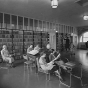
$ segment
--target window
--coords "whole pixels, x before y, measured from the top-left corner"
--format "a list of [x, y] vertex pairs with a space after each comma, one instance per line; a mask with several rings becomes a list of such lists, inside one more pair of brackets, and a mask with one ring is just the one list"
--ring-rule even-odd
[[28, 30], [28, 18], [24, 18], [24, 30]]
[[10, 15], [8, 14], [4, 14], [4, 25], [6, 29], [9, 28], [10, 28]]
[[2, 28], [3, 20], [3, 13], [0, 13], [0, 28]]
[[36, 31], [38, 26], [38, 20], [34, 20], [34, 31]]
[[30, 25], [30, 30], [33, 30], [33, 19], [29, 19], [30, 24], [29, 27]]
[[85, 38], [84, 36], [83, 41], [83, 42], [87, 42], [88, 40], [88, 38]]
[[19, 29], [23, 30], [23, 17], [18, 16], [18, 29]]
[[17, 29], [17, 16], [13, 15], [12, 16], [12, 25], [11, 23], [12, 29]]
[[88, 32], [84, 33], [80, 38], [80, 42], [87, 42], [88, 40]]
[[87, 32], [83, 34], [83, 37], [87, 37], [88, 39], [88, 32]]

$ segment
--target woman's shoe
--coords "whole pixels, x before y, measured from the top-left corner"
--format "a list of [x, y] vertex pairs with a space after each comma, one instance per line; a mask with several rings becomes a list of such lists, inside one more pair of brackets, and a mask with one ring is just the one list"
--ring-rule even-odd
[[63, 79], [60, 75], [60, 73], [59, 75], [56, 71], [55, 74], [58, 78], [59, 77], [60, 80], [64, 80]]
[[12, 64], [11, 62], [10, 67], [13, 68], [14, 66], [13, 62]]

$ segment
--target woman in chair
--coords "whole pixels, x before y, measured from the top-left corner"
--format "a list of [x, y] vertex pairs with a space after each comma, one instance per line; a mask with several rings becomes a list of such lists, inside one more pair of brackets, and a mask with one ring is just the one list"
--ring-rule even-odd
[[59, 66], [58, 66], [55, 64], [54, 63], [55, 59], [56, 61], [58, 57], [59, 59], [60, 55], [60, 53], [57, 57], [57, 58], [56, 58], [48, 63], [47, 63], [45, 58], [46, 56], [45, 52], [43, 52], [40, 54], [39, 63], [41, 68], [46, 71], [50, 71], [51, 73], [54, 72], [61, 80], [62, 78], [60, 75], [59, 70]]
[[47, 43], [46, 48], [45, 50], [46, 56], [45, 58], [47, 63], [49, 63], [50, 62], [49, 57], [49, 56], [52, 52], [50, 44], [48, 44]]
[[33, 61], [35, 61], [37, 56], [38, 57], [39, 57], [39, 53], [40, 49], [39, 45], [36, 45], [36, 47], [34, 49], [27, 53], [27, 55], [30, 59], [31, 57]]
[[13, 66], [14, 59], [13, 58], [9, 53], [7, 49], [7, 46], [5, 45], [3, 45], [3, 50], [2, 48], [1, 53], [3, 60], [4, 61], [8, 61], [11, 67], [12, 66]]

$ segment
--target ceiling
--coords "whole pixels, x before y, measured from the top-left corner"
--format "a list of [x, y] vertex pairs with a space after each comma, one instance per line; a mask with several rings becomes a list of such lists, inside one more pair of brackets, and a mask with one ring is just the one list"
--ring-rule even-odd
[[52, 9], [51, 6], [51, 1], [49, 0], [0, 0], [0, 12], [4, 12], [18, 15], [25, 16], [31, 18], [33, 18], [47, 21], [56, 22], [63, 24], [70, 25], [78, 27], [79, 26], [86, 26], [88, 25], [88, 21], [84, 21], [82, 17], [84, 16], [82, 15], [88, 14], [88, 6], [83, 6], [85, 7], [78, 5], [80, 4], [78, 4], [74, 2], [78, 0], [59, 0], [59, 4], [57, 9]]

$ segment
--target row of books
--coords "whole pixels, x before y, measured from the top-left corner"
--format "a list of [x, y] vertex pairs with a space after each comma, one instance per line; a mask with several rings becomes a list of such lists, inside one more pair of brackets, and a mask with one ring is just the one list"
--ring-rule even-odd
[[48, 42], [49, 38], [48, 39], [49, 36], [47, 32], [43, 33], [42, 32], [42, 36], [41, 36], [41, 32], [37, 32], [29, 31], [23, 30], [25, 31], [21, 30], [22, 31], [15, 29], [17, 30], [0, 30], [0, 48], [1, 50], [3, 45], [7, 45], [8, 48], [12, 53], [15, 49], [15, 54], [16, 52], [19, 53], [17, 52], [23, 53], [23, 51], [25, 51], [28, 47], [30, 44], [34, 44], [35, 47], [38, 43], [39, 44], [42, 46], [48, 43], [49, 41]]

